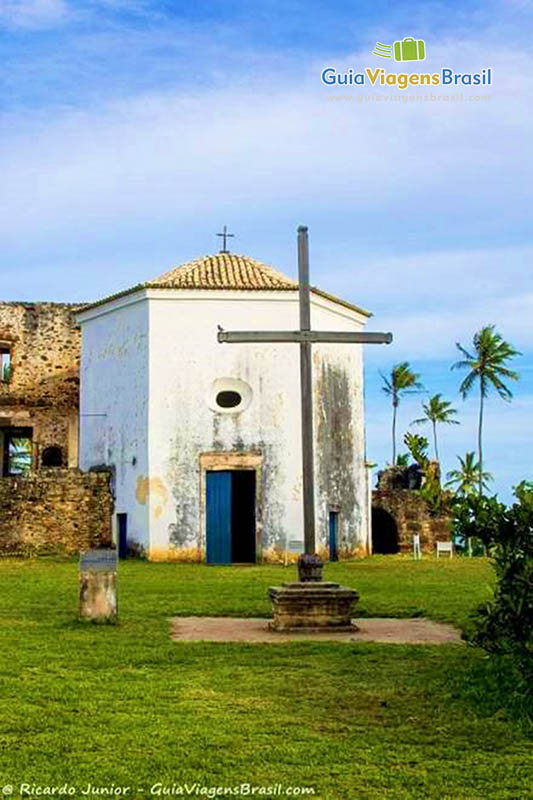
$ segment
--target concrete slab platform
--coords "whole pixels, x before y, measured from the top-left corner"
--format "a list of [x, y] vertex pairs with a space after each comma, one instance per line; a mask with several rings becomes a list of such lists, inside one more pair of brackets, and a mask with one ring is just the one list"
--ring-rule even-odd
[[437, 644], [462, 643], [460, 632], [451, 625], [422, 618], [405, 619], [385, 618], [363, 618], [351, 620], [357, 627], [357, 631], [347, 632], [322, 631], [314, 633], [293, 631], [289, 632], [277, 632], [268, 629], [269, 620], [258, 618], [186, 617], [176, 617], [171, 620], [171, 638], [175, 641], [189, 641], [269, 643], [279, 643], [301, 641], [371, 642], [405, 644]]

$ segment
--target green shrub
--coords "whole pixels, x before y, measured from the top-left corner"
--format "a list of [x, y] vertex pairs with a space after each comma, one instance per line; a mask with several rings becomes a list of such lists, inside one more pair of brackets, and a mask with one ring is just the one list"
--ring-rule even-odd
[[[478, 495], [473, 493], [465, 495], [457, 493], [451, 498], [452, 534], [455, 546], [459, 551], [468, 552], [469, 556], [487, 555], [487, 551], [480, 539], [476, 538], [477, 534], [476, 518], [479, 504]], [[483, 498], [484, 504], [497, 502], [497, 498]]]
[[517, 502], [507, 508], [495, 498], [475, 497], [468, 498], [465, 502], [469, 515], [464, 509], [462, 521], [464, 535], [476, 537], [482, 541], [486, 548], [496, 573], [497, 582], [493, 598], [479, 607], [475, 615], [476, 630], [470, 640], [490, 653], [513, 658], [520, 675], [524, 692], [531, 697], [533, 682], [533, 484], [525, 481], [515, 487], [514, 493]]
[[438, 462], [432, 462], [428, 455], [428, 439], [418, 434], [412, 434], [408, 432], [404, 437], [404, 441], [413, 459], [419, 466], [424, 474], [423, 484], [417, 492], [427, 503], [429, 511], [432, 516], [447, 516], [450, 512], [451, 492], [442, 489], [440, 481], [440, 471]]

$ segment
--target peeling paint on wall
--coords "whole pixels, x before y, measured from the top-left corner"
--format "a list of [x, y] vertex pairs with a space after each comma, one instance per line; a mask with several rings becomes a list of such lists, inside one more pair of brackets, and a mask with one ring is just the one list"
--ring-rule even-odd
[[[336, 507], [340, 510], [338, 553], [347, 553], [360, 546], [359, 533], [361, 517], [356, 480], [357, 466], [355, 462], [355, 437], [354, 380], [348, 374], [346, 368], [334, 362], [326, 355], [319, 359], [318, 351], [315, 355], [317, 363], [317, 378], [314, 388], [314, 397], [316, 408], [317, 429], [316, 433], [317, 449], [316, 455], [318, 496], [322, 508]], [[324, 519], [320, 529], [319, 543], [327, 550], [328, 542], [328, 532], [327, 519]]]
[[266, 553], [273, 548], [285, 550], [288, 540], [292, 535], [288, 524], [285, 504], [281, 500], [277, 487], [285, 483], [285, 477], [280, 458], [277, 448], [263, 440], [260, 445], [261, 449], [264, 454], [264, 468], [262, 474], [262, 495], [265, 499], [265, 505], [263, 515], [263, 525], [262, 542], [263, 552]]
[[168, 540], [173, 549], [198, 549], [201, 545], [200, 541], [199, 488], [200, 471], [197, 457], [202, 446], [193, 439], [182, 438], [180, 431], [180, 435], [175, 435], [170, 443], [170, 456], [167, 463], [166, 476], [167, 482], [171, 489], [174, 520], [167, 524]]
[[160, 517], [169, 498], [169, 492], [163, 481], [158, 477], [151, 478], [143, 476], [138, 476], [136, 483], [136, 498], [138, 503], [145, 505], [150, 500], [152, 507], [151, 512], [157, 520]]
[[173, 546], [166, 548], [151, 548], [149, 552], [149, 558], [151, 561], [164, 562], [187, 563], [200, 563], [205, 560], [205, 551], [196, 547], [178, 547]]

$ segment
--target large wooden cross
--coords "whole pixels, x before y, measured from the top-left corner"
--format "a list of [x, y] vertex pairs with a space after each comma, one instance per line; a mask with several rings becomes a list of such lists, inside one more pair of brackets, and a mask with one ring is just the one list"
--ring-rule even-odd
[[311, 324], [308, 243], [308, 228], [301, 225], [298, 229], [299, 299], [300, 328], [296, 331], [225, 331], [220, 329], [218, 333], [218, 341], [224, 343], [300, 343], [301, 424], [302, 428], [303, 505], [305, 554], [314, 554], [316, 549], [315, 528], [314, 477], [314, 454], [312, 371], [311, 347], [313, 343], [359, 343], [389, 344], [392, 340], [392, 333], [366, 332], [344, 332], [312, 331]]

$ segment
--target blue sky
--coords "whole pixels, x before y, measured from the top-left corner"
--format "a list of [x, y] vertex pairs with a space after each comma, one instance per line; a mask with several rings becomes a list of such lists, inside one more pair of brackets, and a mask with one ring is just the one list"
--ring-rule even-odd
[[[486, 459], [502, 497], [510, 499], [510, 486], [531, 473], [529, 456], [533, 402], [533, 288], [531, 276], [532, 113], [531, 62], [533, 3], [529, 0], [490, 2], [373, 2], [205, 2], [186, 4], [137, 0], [0, 0], [0, 45], [2, 52], [0, 125], [2, 299], [87, 301], [137, 282], [218, 247], [215, 234], [226, 223], [236, 235], [234, 248], [295, 274], [295, 227], [305, 222], [310, 228], [313, 281], [374, 311], [371, 328], [394, 331], [395, 341], [389, 348], [366, 348], [368, 457], [382, 463], [390, 453], [390, 413], [377, 371], [407, 359], [421, 375], [430, 394], [441, 390], [459, 408], [462, 424], [442, 431], [441, 453], [445, 471], [454, 467], [455, 456], [475, 447], [476, 399], [464, 402], [456, 394], [460, 376], [449, 369], [456, 357], [455, 341], [468, 345], [476, 328], [491, 322], [524, 354], [514, 365], [523, 375], [510, 406], [496, 397], [489, 401], [486, 425]], [[322, 86], [319, 72], [328, 65], [341, 70], [383, 66], [371, 53], [376, 41], [389, 43], [408, 35], [426, 39], [427, 59], [422, 69], [433, 72], [446, 65], [461, 73], [492, 66], [495, 84], [479, 91], [477, 101], [388, 102], [389, 90]], [[410, 397], [400, 407], [400, 432], [419, 414], [420, 397]], [[381, 97], [360, 103], [361, 95]]]

